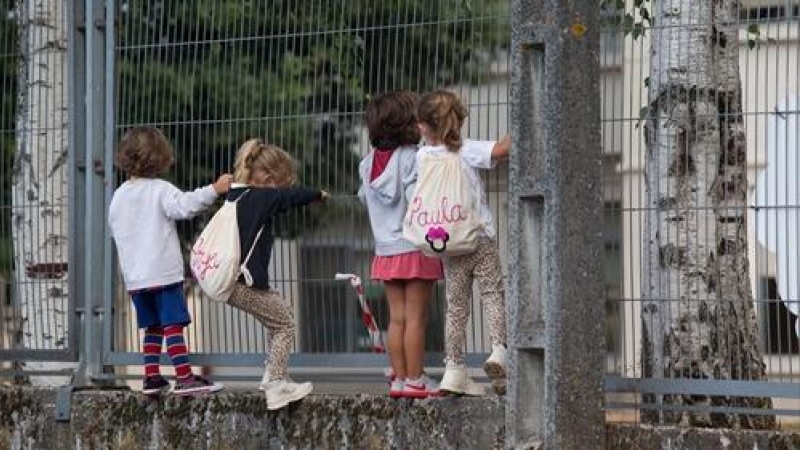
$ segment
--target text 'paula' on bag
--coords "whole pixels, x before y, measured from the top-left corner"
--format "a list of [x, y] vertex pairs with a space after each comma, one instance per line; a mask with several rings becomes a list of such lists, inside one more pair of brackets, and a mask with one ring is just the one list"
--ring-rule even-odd
[[428, 256], [455, 256], [474, 252], [483, 229], [476, 205], [476, 199], [473, 193], [463, 165], [463, 161], [458, 153], [447, 152], [438, 154], [425, 154], [421, 156], [416, 187], [404, 220], [403, 229], [403, 236]]

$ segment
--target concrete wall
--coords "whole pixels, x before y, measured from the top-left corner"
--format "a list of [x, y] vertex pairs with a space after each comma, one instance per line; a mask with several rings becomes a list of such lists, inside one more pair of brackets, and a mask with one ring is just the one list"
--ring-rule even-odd
[[763, 431], [669, 427], [656, 427], [644, 425], [615, 425], [607, 427], [608, 433], [607, 448], [618, 450], [647, 450], [651, 449], [668, 450], [698, 449], [753, 450], [800, 450], [800, 432]]
[[278, 412], [267, 411], [263, 396], [255, 393], [231, 392], [199, 398], [168, 397], [157, 402], [138, 394], [120, 391], [86, 391], [73, 393], [71, 422], [57, 423], [55, 418], [55, 391], [23, 389], [0, 389], [0, 449], [143, 449], [147, 448], [202, 449], [323, 449], [346, 448], [370, 449], [413, 448], [444, 449], [467, 448], [483, 449], [502, 448], [502, 407], [497, 399], [456, 398], [418, 401], [398, 401], [383, 397], [312, 397]]
[[[267, 412], [263, 396], [252, 393], [230, 392], [214, 396], [181, 399], [172, 397], [159, 401], [148, 400], [144, 396], [122, 391], [86, 391], [73, 393], [71, 422], [55, 422], [55, 391], [0, 387], [0, 449], [110, 449], [123, 450], [165, 448], [202, 450], [209, 449], [330, 449], [347, 448], [370, 449], [501, 449], [504, 443], [502, 423], [502, 402], [495, 398], [456, 398], [416, 401], [397, 401], [382, 397], [313, 397], [279, 412]], [[762, 449], [800, 450], [800, 432], [758, 432], [616, 424], [607, 426], [607, 448], [616, 450], [685, 449], [714, 449], [743, 450]]]

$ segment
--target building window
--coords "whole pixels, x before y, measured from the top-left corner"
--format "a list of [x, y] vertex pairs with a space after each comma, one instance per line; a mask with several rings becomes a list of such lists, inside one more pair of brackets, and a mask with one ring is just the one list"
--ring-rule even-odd
[[333, 280], [333, 275], [342, 267], [352, 267], [353, 251], [346, 246], [335, 246], [309, 245], [300, 247], [300, 290], [298, 327], [299, 331], [299, 347], [301, 352], [353, 352], [361, 350], [363, 343], [359, 338], [360, 319], [358, 301], [349, 283]]
[[621, 267], [622, 263], [621, 234], [622, 204], [617, 201], [606, 201], [604, 208], [603, 238], [604, 242], [603, 266], [604, 276], [604, 291], [606, 302], [606, 335], [607, 351], [615, 353], [622, 348], [623, 332], [623, 320], [624, 302], [621, 282], [622, 278]]
[[776, 280], [772, 277], [764, 277], [761, 284], [761, 302], [762, 306], [761, 323], [761, 332], [763, 339], [766, 354], [781, 354], [796, 355], [800, 353], [800, 348], [797, 337], [794, 331], [796, 318], [788, 309], [779, 297]]
[[[347, 267], [359, 267], [359, 251], [347, 245], [322, 245], [315, 244], [300, 246], [300, 281], [301, 291], [298, 305], [299, 351], [313, 353], [370, 352], [372, 343], [369, 333], [362, 320], [362, 312], [357, 295], [349, 283], [333, 280], [333, 274]], [[444, 346], [445, 298], [444, 281], [436, 284], [435, 294], [430, 303], [428, 326], [426, 332], [426, 351], [441, 352]], [[389, 318], [389, 311], [382, 284], [369, 280], [368, 265], [362, 276], [366, 300], [385, 341]]]
[[742, 7], [740, 10], [740, 19], [746, 21], [764, 21], [785, 20], [800, 17], [800, 7], [797, 0], [786, 0], [784, 1], [776, 1], [767, 4], [749, 7]]

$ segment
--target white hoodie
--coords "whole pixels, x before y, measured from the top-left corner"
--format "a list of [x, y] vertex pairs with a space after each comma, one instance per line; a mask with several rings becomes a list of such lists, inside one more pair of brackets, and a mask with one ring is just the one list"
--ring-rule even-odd
[[175, 220], [191, 218], [209, 207], [216, 200], [217, 195], [212, 185], [197, 189], [192, 192], [183, 192], [169, 182], [161, 179], [138, 178], [124, 182], [114, 193], [109, 210], [109, 226], [118, 251], [120, 268], [128, 291], [172, 284], [184, 281], [184, 267]]

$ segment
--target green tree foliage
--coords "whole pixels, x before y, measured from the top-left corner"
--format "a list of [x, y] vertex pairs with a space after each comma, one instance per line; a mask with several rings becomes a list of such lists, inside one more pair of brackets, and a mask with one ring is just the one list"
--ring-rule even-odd
[[[480, 82], [498, 51], [503, 51], [508, 40], [508, 1], [424, 0], [277, 0], [271, 1], [239, 0], [129, 0], [117, 3], [116, 58], [117, 63], [116, 118], [119, 133], [134, 125], [153, 125], [162, 128], [175, 146], [177, 164], [171, 176], [180, 187], [188, 188], [210, 181], [220, 171], [230, 170], [236, 149], [246, 138], [259, 136], [286, 149], [297, 158], [301, 183], [325, 188], [335, 193], [351, 195], [356, 191], [358, 155], [352, 152], [365, 103], [373, 94], [392, 89], [410, 89], [421, 92], [459, 82]], [[0, 0], [0, 208], [0, 270], [10, 270], [12, 253], [10, 243], [11, 170], [13, 165], [18, 71], [20, 63], [16, 20], [12, 13], [18, 0]], [[290, 234], [326, 219], [308, 211]], [[341, 208], [325, 208], [326, 214], [341, 213]]]
[[[324, 188], [338, 194], [353, 195], [357, 189], [359, 156], [351, 150], [357, 141], [356, 128], [369, 95], [392, 89], [411, 89], [420, 92], [464, 81], [478, 81], [495, 55], [508, 42], [507, 1], [485, 0], [480, 2], [411, 0], [290, 0], [258, 1], [178, 0], [166, 1], [132, 0], [120, 5], [118, 39], [118, 121], [121, 129], [138, 124], [159, 125], [174, 143], [177, 154], [174, 176], [178, 185], [186, 188], [212, 179], [220, 171], [230, 170], [237, 147], [248, 137], [261, 137], [286, 149], [297, 158], [301, 184]], [[301, 228], [313, 226], [322, 219], [306, 212]]]

